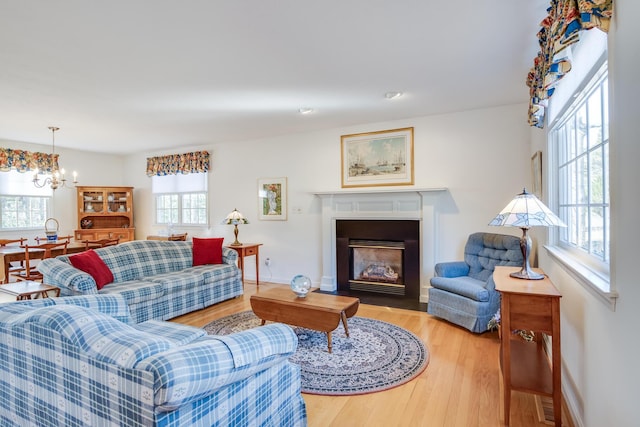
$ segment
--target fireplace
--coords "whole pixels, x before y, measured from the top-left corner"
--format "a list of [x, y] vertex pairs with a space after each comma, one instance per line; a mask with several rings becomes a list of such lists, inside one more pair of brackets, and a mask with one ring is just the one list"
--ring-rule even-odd
[[339, 292], [344, 293], [364, 292], [390, 295], [418, 301], [420, 293], [420, 222], [416, 220], [336, 220], [336, 245], [337, 287]]
[[[438, 251], [438, 211], [451, 205], [447, 188], [433, 188], [404, 188], [354, 189], [318, 192], [314, 193], [320, 200], [322, 247], [322, 275], [320, 289], [325, 292], [334, 293], [348, 293], [339, 289], [349, 288], [348, 265], [346, 279], [343, 272], [343, 259], [349, 260], [349, 244], [344, 235], [340, 236], [340, 249], [337, 240], [337, 224], [346, 221], [385, 221], [412, 223], [413, 231], [420, 230], [410, 239], [409, 246], [405, 245], [404, 261], [406, 266], [408, 257], [412, 259], [410, 263], [418, 262], [419, 266], [416, 271], [404, 269], [405, 296], [418, 294], [419, 303], [426, 303], [428, 299], [428, 279], [433, 276], [433, 269]], [[405, 297], [391, 296], [387, 298], [378, 293], [368, 292], [373, 298], [390, 299], [404, 303], [408, 301]], [[388, 237], [377, 237], [373, 240], [397, 241], [398, 233]], [[341, 277], [338, 279], [338, 264], [341, 264]], [[353, 236], [350, 238], [365, 240], [370, 238]], [[416, 282], [418, 290], [413, 290]], [[339, 226], [342, 231], [345, 224]]]

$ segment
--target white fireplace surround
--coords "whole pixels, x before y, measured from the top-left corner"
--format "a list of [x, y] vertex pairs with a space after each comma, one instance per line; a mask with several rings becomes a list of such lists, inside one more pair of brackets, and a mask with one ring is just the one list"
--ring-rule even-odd
[[322, 269], [321, 290], [333, 292], [337, 290], [336, 241], [336, 220], [349, 219], [365, 220], [369, 219], [384, 220], [420, 220], [420, 302], [427, 302], [428, 296], [427, 291], [430, 277], [432, 277], [438, 240], [436, 210], [438, 199], [448, 189], [444, 188], [424, 188], [416, 189], [350, 190], [327, 192], [315, 192], [314, 194], [322, 199]]

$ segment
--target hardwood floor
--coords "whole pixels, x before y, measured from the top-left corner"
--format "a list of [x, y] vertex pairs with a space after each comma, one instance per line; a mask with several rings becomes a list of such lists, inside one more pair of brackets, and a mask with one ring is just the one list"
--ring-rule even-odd
[[[502, 389], [499, 362], [499, 340], [496, 332], [477, 335], [431, 316], [424, 312], [361, 304], [356, 316], [373, 318], [395, 324], [413, 332], [424, 341], [430, 354], [429, 365], [419, 377], [403, 385], [387, 391], [356, 396], [326, 396], [303, 394], [307, 407], [309, 427], [346, 426], [388, 427], [395, 426], [458, 426], [462, 427], [473, 426], [483, 427], [504, 425], [503, 420]], [[257, 291], [254, 283], [246, 282], [244, 296], [214, 306], [173, 319], [178, 322], [200, 327], [214, 320], [239, 311], [250, 310], [249, 296]], [[538, 419], [534, 396], [530, 394], [513, 392], [511, 407], [511, 427], [545, 426]], [[281, 285], [261, 283], [259, 289], [267, 289]], [[565, 420], [565, 410], [563, 410], [563, 425], [573, 427], [569, 420]]]

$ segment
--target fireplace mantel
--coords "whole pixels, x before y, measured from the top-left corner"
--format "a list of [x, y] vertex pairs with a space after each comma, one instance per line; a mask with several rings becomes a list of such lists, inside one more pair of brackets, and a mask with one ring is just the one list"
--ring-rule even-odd
[[369, 189], [365, 190], [359, 189], [337, 190], [331, 191], [322, 191], [314, 192], [313, 194], [320, 197], [329, 196], [352, 195], [369, 195], [382, 194], [405, 193], [418, 193], [440, 192], [449, 191], [445, 186], [440, 188], [400, 188], [402, 189], [391, 188], [377, 189], [373, 190]]
[[337, 291], [336, 270], [336, 219], [373, 219], [402, 220], [411, 219], [420, 221], [420, 246], [421, 250], [420, 293], [420, 302], [427, 302], [428, 279], [433, 275], [433, 269], [438, 242], [436, 222], [437, 206], [442, 203], [441, 198], [449, 190], [439, 186], [438, 188], [406, 188], [346, 189], [331, 191], [319, 191], [314, 193], [322, 202], [322, 269], [321, 289], [327, 291]]

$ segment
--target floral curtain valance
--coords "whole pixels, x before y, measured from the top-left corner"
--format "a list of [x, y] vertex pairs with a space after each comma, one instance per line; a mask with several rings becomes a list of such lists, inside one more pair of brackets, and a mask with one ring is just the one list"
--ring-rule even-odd
[[58, 170], [58, 154], [49, 154], [38, 152], [34, 152], [0, 147], [0, 171], [6, 172], [12, 169], [22, 172], [35, 171], [36, 169], [41, 173], [50, 174], [54, 171]]
[[540, 128], [544, 126], [545, 108], [549, 99], [553, 94], [556, 84], [572, 67], [565, 48], [578, 41], [580, 31], [595, 28], [608, 32], [613, 10], [613, 0], [551, 0], [551, 6], [547, 9], [549, 14], [541, 23], [542, 27], [538, 33], [540, 50], [534, 61], [534, 65], [527, 77], [527, 84], [530, 88], [529, 117], [529, 124]]
[[194, 173], [206, 173], [209, 169], [209, 153], [206, 151], [199, 151], [189, 153], [177, 154], [147, 158], [147, 165], [146, 174], [149, 176], [157, 176]]

